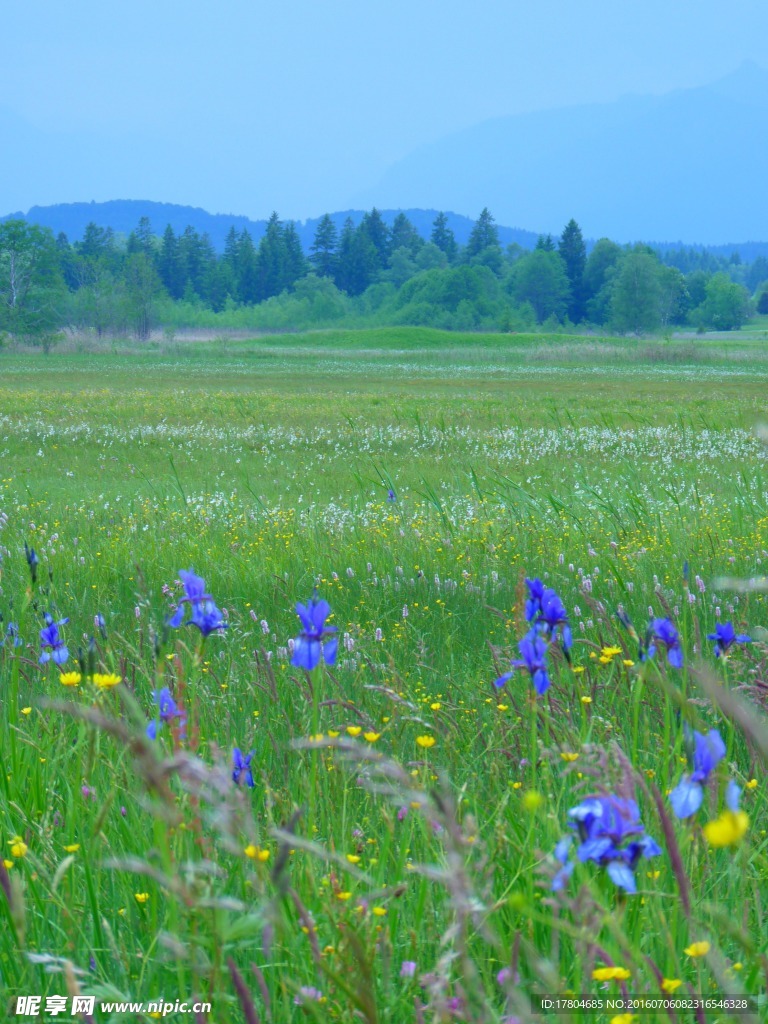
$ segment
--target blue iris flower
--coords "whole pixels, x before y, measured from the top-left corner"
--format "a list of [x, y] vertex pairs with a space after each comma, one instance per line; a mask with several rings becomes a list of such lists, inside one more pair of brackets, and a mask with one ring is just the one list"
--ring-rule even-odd
[[535, 690], [538, 695], [543, 695], [551, 685], [547, 672], [546, 656], [548, 648], [545, 640], [533, 631], [520, 641], [518, 648], [522, 657], [511, 662], [512, 670], [496, 679], [493, 684], [500, 689], [513, 676], [515, 668], [523, 668], [528, 671], [532, 679]]
[[572, 636], [568, 621], [568, 615], [561, 599], [554, 589], [546, 587], [539, 578], [525, 580], [530, 594], [526, 602], [525, 611], [526, 621], [530, 622], [544, 635], [554, 639], [559, 626], [561, 629], [563, 646], [566, 651], [570, 650], [572, 643]]
[[39, 564], [39, 558], [34, 548], [28, 546], [25, 540], [25, 554], [29, 567], [31, 576], [31, 580], [33, 584], [36, 582], [37, 574], [37, 567]]
[[388, 502], [397, 502], [397, 497], [395, 491], [391, 488], [389, 488], [387, 498]]
[[537, 617], [541, 610], [541, 603], [545, 588], [544, 584], [539, 578], [532, 579], [526, 578], [525, 581], [529, 591], [529, 596], [526, 602], [525, 611], [525, 615], [526, 621], [531, 622]]
[[739, 643], [743, 644], [752, 642], [751, 637], [745, 634], [736, 634], [733, 626], [731, 622], [718, 623], [715, 628], [715, 632], [707, 635], [707, 639], [715, 641], [714, 652], [717, 657], [725, 656], [731, 646], [735, 643]]
[[46, 613], [44, 617], [46, 625], [40, 632], [40, 640], [43, 650], [39, 658], [39, 663], [44, 664], [51, 660], [56, 664], [60, 665], [67, 662], [69, 655], [68, 649], [60, 635], [58, 627], [67, 624], [70, 619], [66, 617], [56, 622], [50, 614]]
[[168, 624], [174, 629], [182, 625], [185, 613], [185, 605], [189, 604], [191, 608], [191, 615], [185, 624], [197, 626], [204, 638], [208, 637], [211, 633], [228, 627], [228, 623], [224, 620], [211, 595], [206, 592], [204, 580], [190, 571], [180, 570], [179, 575], [185, 590], [185, 595], [181, 598], [175, 611]]
[[158, 709], [158, 717], [149, 723], [146, 730], [146, 736], [155, 741], [161, 723], [169, 723], [175, 718], [180, 719], [180, 736], [184, 738], [186, 727], [186, 716], [183, 711], [180, 711], [176, 702], [167, 687], [152, 693], [153, 699]]
[[689, 762], [693, 767], [691, 774], [684, 776], [669, 796], [670, 803], [676, 816], [682, 819], [690, 817], [698, 811], [703, 801], [704, 787], [707, 783], [710, 775], [726, 754], [726, 746], [718, 730], [713, 728], [706, 736], [685, 725], [684, 730]]
[[551, 891], [559, 891], [563, 889], [567, 883], [575, 867], [575, 862], [569, 860], [568, 857], [572, 841], [572, 836], [567, 836], [560, 840], [554, 849], [554, 856], [561, 866], [552, 879], [551, 886]]
[[[19, 629], [17, 623], [9, 622], [6, 628], [6, 637], [13, 647], [17, 647], [22, 646], [23, 641], [19, 634]], [[0, 647], [4, 647], [5, 641], [0, 635]]]
[[581, 841], [577, 849], [577, 858], [583, 863], [591, 860], [605, 868], [613, 883], [629, 893], [636, 893], [635, 869], [640, 858], [660, 855], [662, 851], [656, 842], [645, 833], [636, 801], [609, 794], [590, 796], [568, 812]]
[[196, 626], [204, 637], [208, 637], [212, 632], [228, 628], [228, 623], [224, 620], [221, 612], [212, 599], [194, 603], [192, 607], [192, 616], [187, 624]]
[[679, 634], [672, 622], [668, 619], [657, 618], [651, 622], [650, 631], [654, 642], [648, 647], [647, 656], [652, 658], [656, 650], [656, 643], [662, 644], [666, 648], [669, 664], [677, 668], [683, 668], [683, 653]]
[[291, 665], [311, 671], [320, 663], [321, 655], [326, 664], [333, 665], [336, 659], [338, 638], [332, 635], [327, 641], [325, 637], [336, 632], [336, 626], [326, 626], [325, 622], [331, 611], [329, 604], [324, 600], [319, 600], [315, 594], [307, 606], [297, 602], [296, 611], [303, 628], [301, 634], [296, 638]]
[[233, 765], [232, 778], [235, 783], [239, 785], [243, 782], [250, 788], [255, 788], [255, 783], [251, 768], [251, 762], [254, 755], [254, 750], [244, 756], [238, 747], [233, 749]]

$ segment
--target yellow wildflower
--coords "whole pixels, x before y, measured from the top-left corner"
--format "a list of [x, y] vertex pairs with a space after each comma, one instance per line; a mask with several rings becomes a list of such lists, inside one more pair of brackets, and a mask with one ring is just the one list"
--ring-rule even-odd
[[26, 854], [28, 850], [28, 846], [27, 845], [20, 836], [16, 836], [10, 841], [11, 845], [10, 850], [12, 857], [17, 858], [23, 858]]
[[343, 901], [348, 901], [351, 897], [352, 893], [348, 891], [342, 891], [335, 894], [337, 899]]
[[350, 737], [357, 737], [362, 731], [362, 727], [358, 726], [347, 726], [346, 731]]
[[347, 854], [346, 857], [347, 861], [351, 864], [354, 865], [359, 863], [361, 859], [359, 855], [351, 854]]
[[380, 737], [380, 733], [371, 731], [364, 733], [364, 738], [367, 742], [371, 743], [375, 743]]
[[80, 848], [80, 843], [73, 844], [64, 846], [65, 852], [72, 854], [77, 852]]
[[372, 909], [372, 913], [376, 916], [382, 917], [387, 915], [387, 908], [379, 906], [377, 906]]
[[706, 940], [692, 943], [689, 947], [685, 948], [684, 952], [689, 956], [696, 958], [705, 956], [710, 951], [711, 947], [710, 943]]
[[440, 702], [435, 702], [430, 705], [431, 710], [436, 711], [440, 710], [441, 706]]
[[27, 715], [31, 714], [32, 708], [28, 706], [21, 709], [22, 714]]
[[80, 673], [76, 671], [72, 671], [60, 674], [59, 681], [64, 686], [78, 686], [82, 678]]
[[627, 969], [622, 967], [615, 966], [598, 968], [593, 970], [592, 975], [593, 980], [599, 981], [616, 980], [625, 980], [631, 977], [631, 972]]
[[682, 982], [680, 979], [670, 979], [664, 978], [661, 985], [662, 990], [666, 993], [672, 994], [681, 986]]
[[579, 758], [579, 754], [574, 752], [569, 752], [561, 752], [560, 757], [566, 762], [573, 762]]
[[428, 749], [435, 745], [436, 740], [433, 736], [425, 735], [416, 737], [416, 741], [417, 745], [425, 749]]
[[637, 1016], [629, 1013], [624, 1013], [613, 1016], [610, 1020], [610, 1024], [634, 1024], [632, 1023], [637, 1020]]
[[592, 697], [587, 695], [581, 697], [581, 702], [584, 704], [591, 704], [592, 702]]
[[134, 896], [135, 900], [140, 904], [146, 903], [149, 899], [149, 894], [145, 892], [135, 893]]
[[749, 826], [749, 817], [745, 811], [738, 811], [724, 810], [718, 818], [707, 823], [703, 829], [704, 836], [709, 845], [717, 848], [736, 845], [745, 835]]
[[94, 673], [92, 678], [95, 686], [100, 689], [105, 690], [110, 689], [119, 684], [122, 680], [120, 676], [113, 673], [108, 673], [104, 674], [98, 673]]
[[756, 778], [751, 778], [745, 785], [745, 789], [754, 789], [757, 787], [758, 783]]

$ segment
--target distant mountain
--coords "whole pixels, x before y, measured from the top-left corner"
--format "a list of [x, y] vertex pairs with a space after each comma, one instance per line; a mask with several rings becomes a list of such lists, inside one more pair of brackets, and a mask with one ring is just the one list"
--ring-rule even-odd
[[[63, 231], [71, 242], [81, 239], [88, 223], [93, 222], [102, 227], [110, 227], [117, 233], [127, 234], [135, 228], [142, 217], [148, 217], [155, 234], [161, 235], [169, 223], [177, 235], [190, 225], [200, 233], [207, 233], [216, 249], [222, 252], [228, 231], [233, 227], [239, 232], [247, 228], [256, 244], [266, 231], [267, 220], [251, 220], [243, 215], [225, 214], [212, 214], [195, 207], [141, 200], [114, 200], [106, 202], [74, 203], [32, 207], [27, 213], [17, 212], [0, 218], [0, 222], [15, 217], [49, 228], [56, 234]], [[499, 226], [500, 241], [504, 246], [515, 242], [525, 248], [533, 248], [538, 237], [535, 232]], [[421, 235], [428, 240], [437, 210], [410, 209], [404, 211]], [[448, 222], [460, 244], [466, 244], [474, 222], [469, 217], [447, 213]], [[319, 218], [295, 223], [304, 248], [308, 251], [314, 239]], [[347, 216], [357, 225], [365, 214], [363, 210], [350, 210], [329, 214], [340, 231]], [[385, 222], [391, 225], [400, 210], [381, 210]]]
[[768, 71], [750, 63], [715, 84], [659, 96], [627, 97], [611, 104], [594, 104], [494, 119], [447, 136], [408, 155], [391, 167], [376, 187], [359, 197], [362, 206], [427, 206], [472, 212], [487, 204], [499, 221], [532, 224], [555, 234], [573, 216], [590, 237], [607, 236], [621, 242], [653, 238], [683, 238], [689, 243], [729, 245], [732, 239], [768, 238], [768, 205], [764, 200], [768, 169]]

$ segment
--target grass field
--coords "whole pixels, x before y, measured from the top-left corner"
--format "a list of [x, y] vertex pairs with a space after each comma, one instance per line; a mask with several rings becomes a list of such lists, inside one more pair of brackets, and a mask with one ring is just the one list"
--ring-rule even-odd
[[[766, 599], [759, 587], [734, 589], [717, 580], [763, 578], [768, 551], [767, 455], [754, 430], [768, 419], [768, 345], [759, 337], [660, 341], [539, 336], [450, 335], [416, 329], [344, 332], [214, 343], [169, 343], [147, 353], [0, 354], [0, 753], [0, 991], [10, 1017], [17, 995], [96, 994], [96, 1020], [149, 1020], [150, 1013], [98, 1010], [99, 1001], [210, 1001], [210, 1015], [167, 1011], [166, 1020], [508, 1023], [531, 1019], [531, 994], [753, 999], [742, 1021], [765, 1019], [768, 969], [766, 755]], [[637, 894], [616, 886], [609, 856], [577, 862], [568, 810], [606, 792], [637, 803], [644, 828], [661, 850], [629, 865]], [[526, 576], [556, 589], [568, 612], [573, 648], [540, 631], [552, 686], [538, 696], [524, 667], [496, 688], [528, 630]], [[330, 605], [340, 641], [335, 661], [308, 672], [291, 664], [294, 640], [303, 629], [294, 608], [314, 590]], [[679, 820], [667, 796], [699, 763], [687, 765], [683, 720], [702, 735], [717, 728], [726, 752], [702, 782], [702, 809]], [[205, 638], [195, 627], [167, 625], [182, 592], [179, 569], [200, 574], [229, 626]], [[670, 664], [663, 641], [646, 657], [648, 620], [670, 620], [679, 634], [683, 668]], [[66, 664], [39, 664], [44, 613], [52, 614], [70, 654]], [[726, 622], [753, 639], [717, 659], [707, 635]], [[718, 1006], [694, 1011], [646, 1011], [637, 1020], [732, 1020]], [[180, 713], [146, 734], [159, 712], [152, 694], [167, 686]], [[628, 1011], [591, 1009], [550, 1019], [629, 1022]], [[234, 747], [249, 755], [254, 785], [232, 779]], [[570, 833], [569, 879], [552, 851]], [[741, 811], [725, 806], [728, 780], [741, 786]], [[40, 558], [33, 586], [24, 543]]]

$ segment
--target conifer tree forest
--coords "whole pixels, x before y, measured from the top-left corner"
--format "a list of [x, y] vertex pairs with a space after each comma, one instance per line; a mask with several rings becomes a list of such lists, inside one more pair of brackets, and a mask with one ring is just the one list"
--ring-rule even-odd
[[483, 208], [465, 245], [458, 244], [445, 213], [436, 215], [429, 238], [424, 238], [401, 212], [388, 225], [375, 207], [355, 224], [349, 216], [339, 229], [329, 214], [320, 219], [309, 251], [305, 252], [294, 224], [273, 214], [257, 244], [247, 230], [230, 229], [223, 252], [217, 252], [209, 237], [191, 226], [178, 235], [169, 225], [159, 234], [145, 216], [126, 238], [92, 222], [76, 241], [19, 219], [0, 222], [0, 339], [23, 339], [48, 347], [68, 331], [103, 337], [129, 335], [145, 341], [154, 328], [170, 332], [190, 328], [284, 331], [339, 326], [415, 325], [465, 331], [585, 330], [641, 334], [682, 329], [727, 331], [741, 328], [752, 316], [768, 314], [768, 259], [761, 256], [750, 263], [697, 248], [657, 249], [645, 244], [622, 245], [603, 237], [588, 247], [576, 220], [569, 220], [559, 237], [541, 236], [532, 252], [516, 244], [502, 247], [492, 213]]

